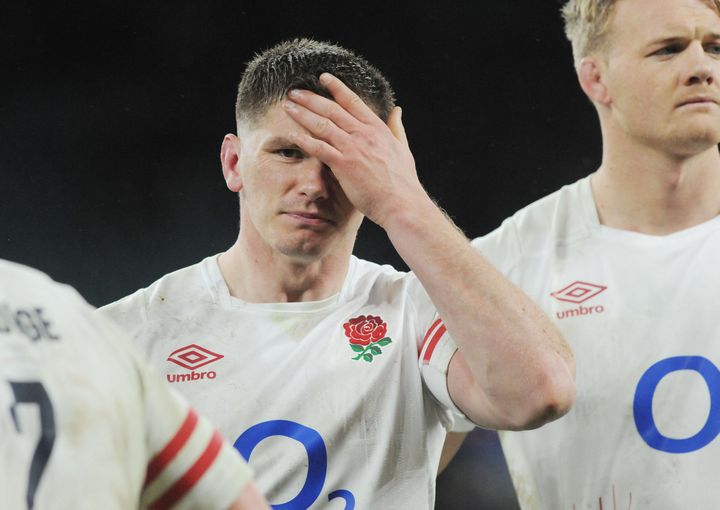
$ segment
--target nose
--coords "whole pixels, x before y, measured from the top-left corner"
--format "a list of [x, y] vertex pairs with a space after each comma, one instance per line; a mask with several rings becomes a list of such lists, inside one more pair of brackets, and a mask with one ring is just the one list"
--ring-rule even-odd
[[299, 192], [311, 201], [317, 201], [329, 198], [330, 182], [332, 178], [332, 174], [328, 166], [314, 158], [310, 158], [303, 166], [300, 170], [298, 178], [299, 184]]
[[717, 79], [718, 68], [720, 65], [716, 59], [707, 54], [703, 45], [699, 41], [695, 41], [689, 49], [689, 60], [688, 73], [685, 80], [685, 84], [690, 86], [695, 85], [712, 85]]

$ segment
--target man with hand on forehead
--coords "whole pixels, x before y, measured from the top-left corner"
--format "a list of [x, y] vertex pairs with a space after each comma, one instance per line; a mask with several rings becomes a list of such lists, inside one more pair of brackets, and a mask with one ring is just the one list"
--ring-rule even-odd
[[563, 8], [566, 32], [571, 41], [580, 85], [598, 112], [602, 134], [602, 162], [597, 171], [521, 210], [474, 245], [548, 312], [571, 344], [578, 364], [577, 404], [565, 418], [535, 431], [501, 433], [502, 445], [523, 510], [572, 508], [715, 509], [720, 501], [720, 486], [716, 481], [720, 460], [720, 298], [714, 283], [720, 281], [720, 155], [720, 2], [716, 0], [569, 0]]
[[[239, 195], [240, 227], [236, 243], [225, 252], [170, 274], [103, 310], [132, 332], [142, 348], [199, 410], [207, 415], [249, 461], [268, 500], [282, 508], [321, 508], [337, 498], [346, 508], [401, 509], [433, 508], [437, 467], [445, 432], [458, 415], [484, 427], [518, 429], [537, 427], [566, 413], [574, 396], [574, 364], [568, 346], [545, 315], [523, 294], [471, 248], [467, 239], [435, 204], [419, 182], [390, 85], [380, 72], [361, 58], [338, 46], [306, 39], [283, 43], [256, 56], [249, 64], [240, 83], [236, 110], [237, 134], [226, 134], [220, 153], [227, 188]], [[402, 273], [352, 256], [357, 231], [365, 215], [382, 227], [412, 272]], [[193, 379], [180, 364], [214, 355], [207, 378], [192, 367]]]

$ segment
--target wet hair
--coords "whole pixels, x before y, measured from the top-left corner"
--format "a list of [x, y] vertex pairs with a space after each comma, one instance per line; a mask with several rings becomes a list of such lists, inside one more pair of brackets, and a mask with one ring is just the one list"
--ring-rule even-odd
[[300, 38], [282, 42], [254, 56], [248, 63], [238, 87], [236, 106], [236, 119], [239, 124], [252, 125], [264, 116], [270, 106], [282, 100], [290, 89], [300, 88], [309, 90], [329, 98], [329, 94], [319, 81], [319, 76], [324, 72], [328, 72], [341, 80], [370, 106], [380, 118], [386, 121], [394, 105], [394, 93], [389, 83], [379, 70], [370, 64], [363, 58], [337, 45], [305, 38]]
[[[565, 33], [572, 45], [575, 64], [577, 66], [582, 58], [603, 47], [606, 42], [608, 28], [612, 18], [612, 14], [615, 6], [620, 0], [568, 0], [562, 8], [562, 14], [565, 24]], [[702, 0], [710, 7], [720, 14], [720, 0]]]

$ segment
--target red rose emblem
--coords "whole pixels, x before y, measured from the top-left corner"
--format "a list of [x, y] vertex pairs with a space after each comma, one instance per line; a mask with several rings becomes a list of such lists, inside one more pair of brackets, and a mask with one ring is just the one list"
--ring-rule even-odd
[[362, 315], [351, 319], [347, 322], [343, 324], [345, 334], [349, 340], [350, 346], [353, 351], [358, 354], [353, 360], [363, 360], [370, 363], [374, 358], [382, 353], [382, 348], [393, 342], [389, 337], [386, 337], [387, 331], [387, 325], [380, 316]]
[[367, 315], [367, 316], [362, 315], [351, 319], [344, 325], [345, 334], [348, 338], [351, 344], [366, 346], [371, 343], [375, 343], [384, 338], [387, 331], [387, 324], [378, 316]]

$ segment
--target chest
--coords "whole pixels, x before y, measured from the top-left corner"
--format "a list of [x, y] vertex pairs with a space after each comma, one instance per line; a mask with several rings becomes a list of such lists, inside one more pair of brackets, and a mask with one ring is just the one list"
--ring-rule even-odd
[[253, 424], [272, 419], [290, 420], [315, 428], [328, 428], [328, 423], [345, 423], [362, 415], [375, 416], [392, 406], [392, 417], [400, 410], [410, 407], [418, 409], [423, 406], [423, 391], [417, 362], [416, 327], [399, 312], [370, 306], [362, 309], [341, 307], [330, 312], [290, 314], [286, 313], [245, 313], [234, 310], [205, 310], [202, 320], [162, 320], [171, 326], [149, 328], [164, 331], [164, 335], [153, 335], [145, 342], [155, 366], [160, 367], [162, 376], [189, 399], [198, 410], [207, 415], [230, 440]]
[[[713, 419], [713, 410], [720, 402], [720, 296], [716, 289], [716, 282], [720, 281], [720, 269], [715, 260], [718, 246], [712, 243], [702, 243], [689, 246], [661, 246], [645, 249], [620, 245], [608, 248], [607, 243], [596, 241], [569, 247], [560, 247], [531, 271], [529, 267], [522, 272], [520, 284], [533, 296], [561, 330], [574, 351], [577, 367], [578, 398], [570, 419], [614, 420], [629, 424], [628, 430], [643, 430], [649, 440], [664, 448], [669, 444], [690, 448], [697, 447], [695, 434]], [[666, 442], [671, 437], [682, 438], [679, 443]]]

